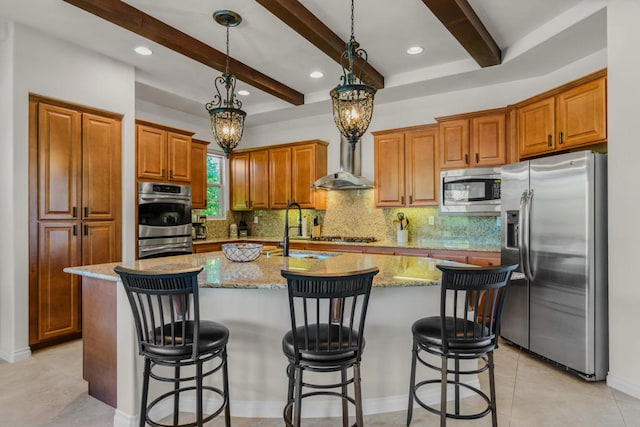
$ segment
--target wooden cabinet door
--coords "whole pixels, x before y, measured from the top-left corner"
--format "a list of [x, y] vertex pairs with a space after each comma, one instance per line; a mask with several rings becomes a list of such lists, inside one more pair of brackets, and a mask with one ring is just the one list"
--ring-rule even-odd
[[249, 207], [252, 209], [268, 209], [270, 197], [269, 190], [270, 186], [269, 165], [270, 154], [268, 150], [259, 150], [250, 153], [250, 191], [249, 189], [250, 198]]
[[469, 166], [469, 119], [463, 119], [461, 120], [453, 120], [439, 123], [441, 168], [465, 168]]
[[208, 142], [206, 141], [192, 140], [191, 151], [191, 179], [192, 201], [192, 209], [206, 209], [207, 205], [207, 148]]
[[374, 173], [376, 204], [377, 207], [405, 206], [405, 132], [398, 132], [374, 136]]
[[249, 209], [250, 193], [249, 189], [250, 181], [249, 152], [243, 153], [232, 153], [230, 156], [230, 202], [232, 210], [245, 210]]
[[470, 141], [471, 167], [478, 167], [497, 166], [506, 164], [506, 126], [505, 113], [500, 114], [495, 114], [472, 118], [471, 121], [471, 127], [472, 131]]
[[605, 141], [607, 137], [606, 88], [606, 78], [601, 78], [556, 95], [556, 102], [557, 110], [556, 123], [558, 135], [558, 149], [568, 148], [598, 142]]
[[302, 208], [315, 208], [315, 197], [316, 191], [310, 187], [317, 180], [316, 161], [316, 144], [309, 144], [292, 147], [291, 164], [292, 188], [292, 199], [299, 203]]
[[115, 221], [85, 221], [82, 225], [82, 265], [89, 265], [116, 262], [120, 261], [120, 246], [116, 223]]
[[64, 273], [62, 268], [80, 265], [78, 227], [78, 222], [50, 222], [40, 222], [38, 229], [38, 250], [37, 301], [38, 327], [37, 337], [30, 338], [30, 344], [40, 341], [63, 336], [81, 331], [79, 277], [71, 274]]
[[405, 166], [406, 164], [406, 186], [407, 206], [420, 206], [433, 205], [437, 204], [439, 169], [437, 163], [438, 129], [435, 127], [428, 129], [407, 132], [406, 137]]
[[525, 157], [550, 152], [555, 149], [555, 140], [553, 136], [555, 133], [555, 99], [551, 97], [517, 109], [519, 152], [520, 157]]
[[38, 136], [38, 215], [39, 219], [57, 219], [70, 220], [79, 216], [80, 198], [79, 188], [81, 156], [81, 115], [76, 111], [56, 106], [40, 103], [38, 109], [38, 124], [37, 128]]
[[121, 199], [121, 121], [85, 113], [82, 116], [82, 211], [81, 215], [83, 219], [100, 220], [112, 220], [120, 215]]
[[467, 263], [467, 257], [466, 253], [462, 253], [454, 250], [444, 250], [440, 251], [431, 251], [429, 256], [432, 258], [450, 261], [458, 262], [463, 263]]
[[153, 127], [142, 125], [136, 125], [137, 159], [137, 177], [142, 180], [146, 179], [160, 181], [168, 179], [167, 164], [167, 132]]
[[189, 183], [191, 182], [191, 152], [192, 138], [189, 136], [172, 132], [167, 132], [167, 158], [168, 176], [169, 180], [178, 182]]
[[491, 266], [500, 266], [501, 255], [497, 252], [498, 253], [489, 253], [481, 255], [468, 255], [468, 264], [484, 267]]
[[273, 209], [282, 209], [286, 208], [288, 203], [293, 199], [291, 191], [292, 185], [292, 174], [291, 147], [283, 147], [281, 148], [274, 148], [269, 150], [269, 192], [270, 196], [269, 207]]

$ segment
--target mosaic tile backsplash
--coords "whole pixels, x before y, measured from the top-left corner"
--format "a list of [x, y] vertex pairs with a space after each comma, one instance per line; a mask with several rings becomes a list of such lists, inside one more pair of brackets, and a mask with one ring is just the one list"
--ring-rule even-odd
[[[312, 235], [313, 219], [318, 216], [322, 236], [345, 236], [374, 237], [380, 241], [396, 242], [396, 225], [394, 222], [401, 211], [409, 221], [408, 230], [409, 242], [440, 242], [471, 241], [473, 245], [499, 249], [500, 245], [500, 217], [492, 216], [462, 216], [440, 215], [438, 207], [412, 208], [375, 208], [374, 190], [351, 190], [329, 191], [327, 195], [327, 210], [323, 211], [304, 209], [302, 213], [303, 218], [307, 218], [308, 235]], [[226, 220], [208, 221], [208, 237], [213, 238], [227, 237], [229, 233], [229, 225], [244, 219], [249, 227], [249, 235], [259, 237], [273, 237], [283, 235], [285, 222], [285, 210], [257, 210], [249, 212], [229, 212]], [[297, 208], [289, 211], [289, 226], [297, 225]], [[433, 225], [429, 225], [429, 217], [433, 217]], [[254, 223], [254, 217], [258, 217], [258, 223]], [[295, 231], [291, 230], [290, 236], [295, 235]]]

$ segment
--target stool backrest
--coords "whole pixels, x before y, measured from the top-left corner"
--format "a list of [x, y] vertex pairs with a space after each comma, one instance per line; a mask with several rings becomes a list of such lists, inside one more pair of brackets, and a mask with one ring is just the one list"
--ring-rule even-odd
[[356, 361], [361, 359], [365, 319], [374, 276], [380, 271], [377, 267], [346, 274], [311, 274], [282, 270], [281, 275], [287, 279], [292, 331], [296, 362], [299, 361], [300, 354], [327, 356], [352, 352]]
[[[506, 290], [512, 271], [516, 269], [518, 265], [479, 268], [475, 267], [464, 267], [437, 265], [438, 269], [442, 271], [441, 288], [441, 304], [440, 311], [442, 338], [442, 344], [444, 351], [471, 352], [477, 351], [484, 352], [491, 348], [497, 347], [497, 338], [499, 334], [500, 318]], [[461, 319], [456, 322], [450, 319]]]
[[[172, 271], [144, 271], [129, 269], [118, 265], [114, 270], [120, 276], [132, 310], [137, 334], [140, 354], [148, 354], [151, 349], [154, 354], [158, 354], [158, 350], [166, 350], [167, 358], [171, 358], [171, 354], [184, 354], [184, 350], [191, 351], [193, 358], [197, 357], [199, 330], [199, 307], [197, 275], [202, 271], [203, 267]], [[171, 350], [182, 350], [177, 352]]]

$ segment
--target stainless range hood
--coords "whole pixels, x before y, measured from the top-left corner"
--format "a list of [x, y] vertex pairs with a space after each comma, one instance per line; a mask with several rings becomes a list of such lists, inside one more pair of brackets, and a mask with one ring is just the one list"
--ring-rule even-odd
[[335, 173], [330, 174], [315, 181], [312, 187], [316, 189], [333, 190], [362, 189], [368, 189], [373, 188], [373, 184], [367, 178], [360, 176], [361, 170], [361, 142], [354, 145], [350, 144], [342, 135], [340, 146], [341, 150], [340, 161], [340, 171]]

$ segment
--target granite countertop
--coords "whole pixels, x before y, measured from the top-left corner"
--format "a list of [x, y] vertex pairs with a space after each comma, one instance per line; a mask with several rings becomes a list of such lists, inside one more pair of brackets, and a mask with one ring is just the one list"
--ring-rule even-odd
[[[412, 241], [405, 243], [398, 243], [394, 241], [379, 241], [370, 243], [348, 242], [322, 241], [311, 240], [310, 238], [291, 237], [289, 241], [294, 242], [302, 241], [311, 244], [329, 244], [355, 246], [374, 247], [406, 248], [443, 250], [458, 250], [488, 252], [499, 252], [501, 248], [494, 245], [488, 245], [485, 243], [462, 239], [454, 239], [445, 241], [439, 240], [428, 240]], [[259, 237], [247, 236], [249, 237], [229, 238], [218, 238], [202, 240], [194, 240], [192, 244], [197, 245], [211, 243], [218, 243], [250, 241], [274, 243], [283, 240], [279, 237]]]
[[[199, 276], [200, 287], [219, 288], [286, 288], [286, 281], [280, 274], [281, 269], [286, 269], [305, 272], [330, 273], [350, 272], [375, 267], [380, 268], [380, 273], [374, 277], [374, 287], [398, 287], [438, 285], [441, 273], [436, 267], [437, 264], [460, 265], [453, 262], [420, 257], [345, 253], [324, 253], [334, 255], [322, 260], [317, 259], [285, 257], [274, 255], [270, 256], [262, 255], [253, 262], [238, 263], [227, 260], [222, 252], [205, 253], [123, 262], [125, 267], [143, 270], [169, 270], [189, 268], [202, 265], [204, 269]], [[112, 281], [117, 281], [120, 277], [112, 270], [120, 263], [110, 263], [89, 266], [69, 267], [63, 270], [68, 273]]]

